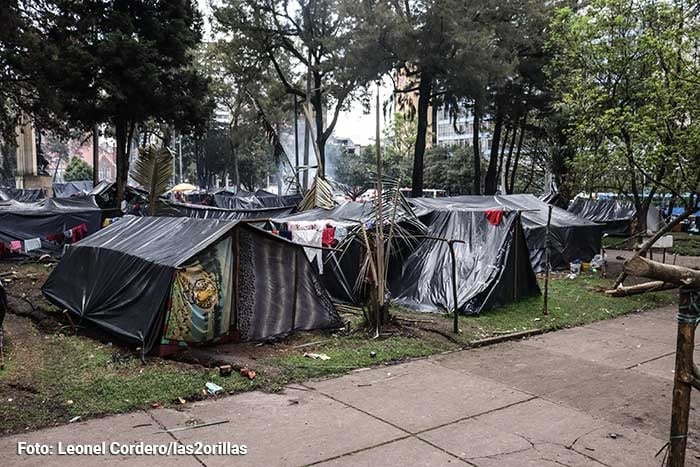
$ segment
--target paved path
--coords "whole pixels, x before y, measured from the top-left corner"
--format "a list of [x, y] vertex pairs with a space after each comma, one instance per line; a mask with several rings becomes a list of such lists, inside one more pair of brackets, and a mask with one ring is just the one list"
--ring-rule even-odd
[[[245, 457], [186, 455], [167, 458], [113, 456], [85, 459], [80, 464], [101, 465], [119, 460], [128, 465], [210, 466], [229, 465], [253, 465], [260, 466], [316, 464], [326, 466], [374, 465], [579, 466], [660, 466], [662, 459], [653, 457], [668, 437], [676, 316], [671, 307], [481, 349], [454, 353], [394, 366], [358, 371], [344, 377], [289, 386], [279, 395], [254, 392], [183, 406], [182, 410], [160, 409], [106, 418], [0, 439], [1, 465], [76, 465], [80, 460], [59, 456], [35, 457], [15, 455], [17, 441], [45, 443], [98, 443], [102, 441], [161, 443], [228, 442], [246, 444], [250, 452]], [[222, 420], [230, 423], [164, 434], [157, 431]], [[691, 432], [700, 431], [700, 410], [691, 412]], [[690, 451], [687, 465], [700, 465], [700, 451]]]

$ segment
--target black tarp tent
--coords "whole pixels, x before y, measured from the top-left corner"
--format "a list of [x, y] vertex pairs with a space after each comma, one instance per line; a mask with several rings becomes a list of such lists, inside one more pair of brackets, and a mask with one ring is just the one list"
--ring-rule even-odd
[[[503, 222], [493, 226], [486, 221], [485, 209], [460, 206], [442, 202], [445, 198], [433, 199], [411, 199], [416, 207], [416, 213], [426, 227], [426, 232], [415, 232], [420, 235], [463, 240], [466, 244], [454, 246], [457, 254], [458, 298], [460, 313], [467, 314], [479, 313], [539, 292], [535, 275], [531, 267], [519, 216], [516, 212], [505, 213]], [[391, 257], [388, 276], [390, 291], [398, 303], [423, 311], [452, 308], [449, 252], [446, 243], [416, 237], [413, 247], [404, 246]], [[315, 209], [272, 220], [276, 229], [283, 226], [304, 228], [308, 226], [322, 228], [329, 224], [336, 228], [351, 229], [358, 224], [373, 221], [371, 204], [353, 202], [339, 206], [332, 210]], [[325, 251], [324, 256], [324, 272], [321, 277], [330, 293], [339, 300], [356, 301], [353, 289], [360, 267], [362, 245], [354, 241], [343, 253]]]
[[222, 190], [214, 193], [215, 202], [217, 207], [228, 209], [252, 209], [290, 207], [294, 207], [302, 200], [302, 196], [298, 194], [283, 195], [281, 196], [260, 189], [255, 192], [241, 191], [235, 193], [227, 190]]
[[301, 247], [246, 223], [201, 219], [128, 216], [69, 248], [42, 288], [43, 293], [56, 305], [67, 309], [82, 321], [90, 323], [132, 344], [141, 346], [146, 352], [156, 349], [163, 355], [188, 344], [209, 343], [229, 339], [248, 341], [263, 340], [303, 330], [337, 328], [341, 321], [318, 277], [311, 267]]
[[0, 201], [6, 201], [13, 200], [21, 202], [35, 202], [40, 200], [46, 198], [46, 193], [44, 189], [40, 188], [21, 189], [12, 187], [0, 187]]
[[[545, 245], [548, 205], [533, 195], [527, 194], [515, 194], [513, 195], [478, 196], [471, 195], [443, 198], [417, 198], [409, 200], [416, 206], [418, 214], [422, 209], [472, 209], [476, 210], [501, 209], [520, 211], [522, 215], [522, 224], [530, 255], [531, 264], [536, 273], [545, 270]], [[575, 260], [590, 261], [600, 250], [602, 232], [599, 225], [552, 205], [550, 257], [550, 263], [553, 269], [564, 269], [569, 267], [569, 263]]]
[[[447, 239], [457, 239], [465, 243], [454, 243], [456, 265], [458, 310], [462, 314], [476, 314], [540, 293], [536, 278], [532, 268], [518, 211], [503, 211], [497, 224], [488, 221], [487, 210], [443, 204], [431, 208], [423, 207], [420, 218], [428, 227], [426, 236]], [[448, 311], [453, 308], [451, 267], [451, 258], [447, 242], [425, 239], [401, 263], [400, 272], [393, 274], [390, 280], [392, 294], [398, 303], [422, 311], [432, 311], [437, 308]]]
[[166, 209], [163, 211], [168, 215], [174, 217], [185, 217], [203, 219], [240, 220], [245, 219], [249, 220], [254, 219], [268, 219], [279, 216], [284, 216], [290, 214], [294, 208], [292, 207], [274, 207], [242, 208], [230, 209], [169, 201], [165, 201]]
[[101, 211], [93, 197], [63, 198], [48, 198], [32, 203], [23, 203], [12, 200], [0, 202], [0, 241], [8, 243], [14, 240], [27, 240], [38, 238], [42, 240], [42, 250], [49, 251], [55, 251], [61, 249], [54, 241], [47, 241], [47, 237], [60, 234], [73, 228], [85, 224], [88, 235], [98, 231], [101, 225]]
[[[636, 209], [633, 203], [628, 201], [612, 199], [596, 199], [577, 197], [572, 202], [567, 211], [597, 223], [604, 224], [603, 232], [613, 235], [626, 236], [630, 235], [632, 230], [632, 225], [636, 218]], [[658, 208], [650, 205], [647, 214], [647, 232], [655, 232], [661, 228], [664, 224], [663, 218]]]
[[93, 188], [93, 181], [89, 180], [85, 180], [81, 181], [75, 181], [60, 183], [57, 182], [52, 184], [53, 196], [57, 198], [68, 198], [68, 197], [85, 195], [89, 194]]

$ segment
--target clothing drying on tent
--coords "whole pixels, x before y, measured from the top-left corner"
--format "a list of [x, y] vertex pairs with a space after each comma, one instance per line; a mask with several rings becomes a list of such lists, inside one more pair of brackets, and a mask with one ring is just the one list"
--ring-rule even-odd
[[85, 180], [83, 181], [76, 181], [61, 183], [53, 183], [52, 185], [53, 193], [55, 198], [66, 198], [75, 196], [88, 195], [93, 188], [93, 181], [89, 180]]
[[[301, 245], [313, 244], [317, 247], [332, 246], [342, 241], [350, 231], [365, 222], [373, 222], [373, 209], [371, 203], [349, 202], [331, 209], [317, 208], [285, 216], [274, 217], [266, 228], [283, 237]], [[319, 272], [323, 285], [336, 300], [352, 303], [359, 303], [354, 289], [358, 278], [361, 273], [362, 251], [364, 247], [358, 242], [353, 242], [349, 245], [345, 245], [343, 253], [326, 250], [320, 252], [316, 249], [307, 249], [308, 256], [313, 260], [314, 268]], [[325, 236], [327, 244], [323, 244]], [[392, 256], [390, 264], [395, 260]], [[331, 228], [334, 233], [330, 235]]]
[[[632, 230], [632, 224], [636, 218], [636, 209], [633, 202], [610, 199], [594, 199], [578, 197], [572, 201], [568, 211], [597, 223], [604, 224], [604, 232], [613, 235], [627, 236], [631, 234]], [[650, 205], [647, 212], [647, 232], [655, 232], [663, 226], [664, 222], [658, 208]]]
[[12, 187], [0, 187], [0, 201], [6, 201], [13, 200], [21, 202], [35, 202], [40, 200], [46, 198], [46, 193], [44, 189], [40, 188], [21, 189]]
[[252, 341], [268, 339], [297, 331], [340, 327], [342, 323], [317, 275], [312, 269], [301, 247], [248, 224], [207, 219], [129, 216], [68, 249], [41, 289], [47, 298], [58, 306], [66, 308], [84, 322], [92, 324], [148, 352], [154, 350], [163, 355], [192, 344], [201, 344], [229, 340]]
[[[518, 212], [500, 209], [477, 209], [438, 203], [430, 207], [422, 203], [421, 219], [428, 227], [427, 236], [439, 238], [460, 240], [464, 243], [454, 243], [456, 270], [458, 310], [460, 314], [476, 314], [540, 293], [537, 280], [531, 266], [529, 255]], [[390, 279], [390, 287], [396, 303], [423, 311], [432, 311], [436, 309], [451, 311], [454, 307], [452, 291], [451, 256], [447, 242], [428, 239], [423, 239], [401, 264], [399, 272]]]
[[99, 230], [101, 225], [101, 211], [93, 197], [80, 197], [63, 199], [49, 198], [33, 203], [23, 203], [15, 201], [8, 201], [0, 202], [0, 243], [8, 250], [14, 253], [23, 253], [49, 251], [59, 251], [63, 245], [72, 243]]

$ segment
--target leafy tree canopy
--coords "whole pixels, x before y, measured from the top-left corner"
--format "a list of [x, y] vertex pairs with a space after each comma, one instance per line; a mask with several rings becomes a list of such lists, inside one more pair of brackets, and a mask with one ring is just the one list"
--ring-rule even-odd
[[700, 103], [700, 64], [697, 59], [697, 45], [700, 41], [700, 22], [698, 18], [697, 1], [656, 2], [648, 0], [595, 0], [579, 13], [565, 7], [559, 11], [553, 25], [551, 45], [556, 52], [551, 72], [561, 99], [559, 106], [569, 115], [571, 127], [569, 133], [579, 150], [573, 164], [583, 177], [583, 186], [590, 191], [613, 190], [630, 194], [637, 207], [640, 229], [644, 229], [647, 210], [656, 192], [667, 192], [684, 201], [687, 207], [693, 206], [700, 187]]
[[88, 164], [80, 158], [75, 156], [70, 159], [63, 176], [65, 182], [75, 181], [92, 180], [92, 166]]

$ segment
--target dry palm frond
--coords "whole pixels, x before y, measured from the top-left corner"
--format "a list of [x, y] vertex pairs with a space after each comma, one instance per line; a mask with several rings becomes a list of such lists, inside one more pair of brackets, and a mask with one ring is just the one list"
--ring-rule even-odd
[[169, 182], [172, 176], [172, 152], [167, 148], [160, 148], [150, 145], [139, 150], [139, 156], [136, 160], [130, 172], [130, 176], [139, 184], [143, 186], [148, 192], [149, 215], [153, 216], [162, 208], [162, 204], [158, 197], [167, 191]]
[[[412, 248], [417, 241], [414, 235], [426, 233], [426, 227], [417, 217], [411, 206], [400, 191], [400, 181], [386, 177], [383, 181], [382, 206], [382, 216], [381, 223], [383, 227], [385, 252], [384, 269], [385, 280], [389, 261], [393, 253], [401, 250], [401, 246]], [[377, 260], [376, 256], [377, 236], [376, 224], [378, 220], [379, 200], [375, 199], [371, 208], [366, 213], [360, 224], [353, 228], [337, 247], [345, 253], [354, 242], [359, 242], [363, 248], [363, 255], [361, 262], [360, 273], [354, 286], [355, 293], [363, 291], [369, 280], [376, 283]]]
[[316, 174], [311, 186], [307, 192], [298, 207], [298, 211], [306, 211], [318, 207], [326, 209], [331, 209], [335, 206], [335, 202], [333, 198], [333, 191], [330, 183]]

